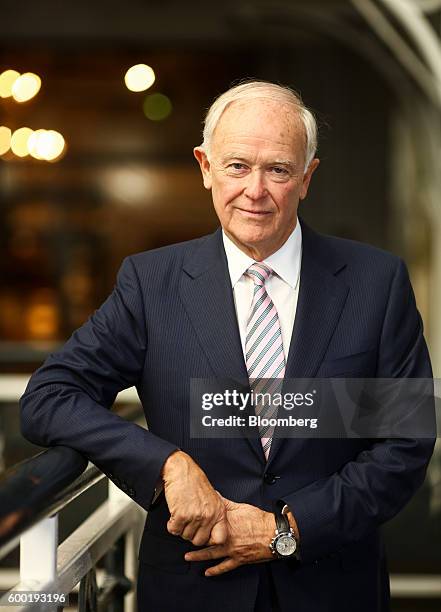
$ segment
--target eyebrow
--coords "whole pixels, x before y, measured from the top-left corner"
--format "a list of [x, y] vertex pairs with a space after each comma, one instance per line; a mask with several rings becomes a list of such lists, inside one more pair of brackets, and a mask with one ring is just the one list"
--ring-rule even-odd
[[296, 168], [297, 166], [297, 164], [291, 160], [276, 160], [272, 162], [270, 162], [274, 165], [282, 165], [287, 166], [291, 168]]
[[[287, 160], [285, 159], [281, 160], [272, 160], [264, 165], [279, 165], [288, 167], [294, 169], [298, 166], [291, 160]], [[248, 160], [240, 155], [236, 155], [233, 153], [224, 156], [221, 161], [224, 163], [234, 160], [236, 160], [239, 162], [243, 162], [249, 164]]]

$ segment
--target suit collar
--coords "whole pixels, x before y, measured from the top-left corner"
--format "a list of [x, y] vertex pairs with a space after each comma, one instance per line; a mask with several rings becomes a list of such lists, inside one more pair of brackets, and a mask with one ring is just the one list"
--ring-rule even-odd
[[300, 224], [302, 229], [303, 243], [303, 251], [306, 256], [315, 262], [317, 266], [334, 275], [341, 271], [347, 264], [346, 259], [341, 255], [340, 251], [335, 245], [335, 238], [321, 234], [313, 230], [300, 217]]
[[183, 263], [183, 269], [190, 277], [194, 279], [204, 274], [214, 267], [222, 266], [222, 262], [226, 264], [226, 257], [222, 242], [222, 231], [219, 227], [215, 232], [202, 238], [201, 241], [197, 242], [195, 247], [187, 256]]
[[[302, 218], [299, 219], [302, 232], [303, 252], [303, 256], [313, 259], [317, 266], [330, 273], [335, 274], [345, 267], [347, 262], [340, 254], [338, 250], [328, 241], [328, 237], [318, 233], [313, 230], [304, 222]], [[226, 265], [227, 263], [225, 252], [223, 245], [222, 232], [220, 226], [215, 232], [202, 238], [195, 248], [190, 252], [183, 264], [183, 268], [187, 274], [193, 278], [203, 274], [222, 260]], [[224, 269], [228, 272], [228, 266]]]

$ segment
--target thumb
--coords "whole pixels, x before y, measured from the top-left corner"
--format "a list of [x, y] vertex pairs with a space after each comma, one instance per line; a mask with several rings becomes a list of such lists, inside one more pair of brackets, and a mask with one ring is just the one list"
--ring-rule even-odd
[[227, 539], [228, 533], [226, 521], [223, 519], [214, 525], [211, 531], [209, 542], [210, 545], [215, 545], [224, 544]]

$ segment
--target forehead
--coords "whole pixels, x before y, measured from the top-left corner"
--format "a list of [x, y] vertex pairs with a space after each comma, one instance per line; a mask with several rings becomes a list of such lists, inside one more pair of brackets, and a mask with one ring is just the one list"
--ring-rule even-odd
[[264, 98], [235, 101], [228, 106], [219, 120], [212, 137], [212, 145], [215, 150], [223, 149], [232, 145], [255, 146], [267, 146], [294, 152], [304, 152], [306, 141], [305, 129], [296, 107], [292, 104], [280, 102]]

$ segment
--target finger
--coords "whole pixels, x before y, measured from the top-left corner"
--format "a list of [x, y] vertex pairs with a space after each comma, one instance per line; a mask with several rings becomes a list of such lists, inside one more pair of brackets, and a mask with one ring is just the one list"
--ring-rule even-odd
[[170, 534], [175, 535], [180, 535], [180, 531], [179, 531], [178, 527], [173, 519], [171, 517], [167, 523], [167, 530]]
[[230, 558], [228, 558], [219, 564], [209, 568], [205, 572], [205, 576], [210, 577], [219, 575], [235, 569], [241, 565], [238, 561]]
[[208, 543], [211, 545], [220, 545], [225, 543], [227, 539], [228, 535], [228, 531], [226, 521], [222, 520], [214, 525], [211, 531], [210, 537]]
[[212, 544], [209, 542], [210, 536], [210, 529], [205, 527], [200, 527], [195, 533], [191, 541], [193, 545], [198, 546], [202, 546]]
[[191, 541], [194, 543], [193, 540], [195, 536], [198, 532], [198, 529], [199, 525], [194, 523], [190, 523], [185, 526], [185, 527], [182, 532], [181, 537], [186, 540]]
[[170, 534], [180, 536], [186, 528], [187, 524], [184, 520], [171, 516], [168, 522], [167, 523], [167, 529]]
[[226, 557], [226, 552], [223, 547], [217, 546], [212, 546], [196, 551], [187, 552], [185, 555], [185, 561], [201, 561], [212, 560]]
[[180, 535], [180, 532], [175, 524], [171, 518], [167, 523], [167, 531], [172, 535], [176, 535], [176, 536]]

